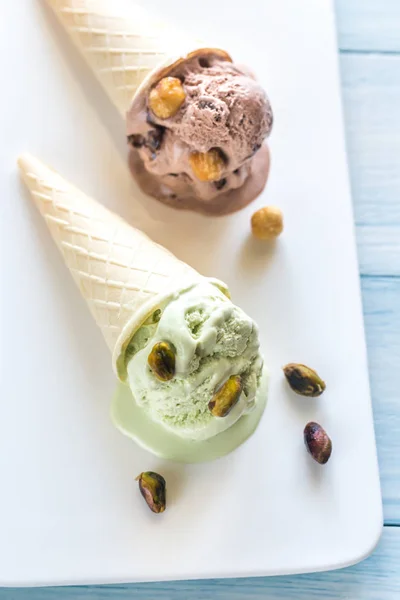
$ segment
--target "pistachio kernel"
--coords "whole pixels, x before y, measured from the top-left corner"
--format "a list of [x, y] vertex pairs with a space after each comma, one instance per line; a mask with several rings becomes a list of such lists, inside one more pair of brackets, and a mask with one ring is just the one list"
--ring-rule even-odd
[[165, 511], [166, 505], [166, 483], [164, 478], [156, 472], [142, 472], [136, 479], [139, 483], [139, 488], [142, 495], [151, 511], [155, 513], [160, 513]]
[[162, 381], [169, 381], [175, 376], [175, 350], [172, 345], [167, 342], [157, 342], [148, 357], [148, 363], [151, 369], [157, 378]]
[[326, 464], [331, 456], [332, 450], [332, 442], [328, 435], [321, 425], [315, 422], [309, 422], [304, 429], [304, 440], [307, 450], [314, 460], [320, 464]]
[[326, 384], [319, 376], [316, 371], [302, 364], [290, 363], [283, 368], [285, 376], [289, 384], [293, 391], [302, 396], [315, 397], [320, 396], [326, 388]]
[[162, 313], [161, 309], [157, 309], [152, 315], [152, 323], [156, 324], [157, 323], [160, 321]]
[[208, 405], [208, 407], [213, 416], [218, 417], [226, 417], [237, 403], [239, 401], [243, 388], [241, 376], [231, 376], [225, 383], [216, 393]]

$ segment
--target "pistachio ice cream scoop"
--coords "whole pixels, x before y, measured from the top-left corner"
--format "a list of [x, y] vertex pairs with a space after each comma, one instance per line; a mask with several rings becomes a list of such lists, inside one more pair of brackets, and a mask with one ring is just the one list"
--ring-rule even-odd
[[150, 418], [178, 436], [190, 440], [206, 440], [229, 428], [239, 419], [253, 410], [257, 400], [257, 393], [263, 365], [259, 344], [258, 328], [252, 319], [236, 306], [215, 286], [207, 282], [202, 282], [174, 296], [157, 317], [158, 321], [149, 320], [134, 336], [127, 350], [127, 366], [129, 386], [138, 405], [147, 412]]

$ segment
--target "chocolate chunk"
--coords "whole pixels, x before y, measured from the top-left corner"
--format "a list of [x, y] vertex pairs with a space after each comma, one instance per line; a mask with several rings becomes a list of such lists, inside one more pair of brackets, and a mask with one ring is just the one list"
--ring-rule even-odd
[[227, 183], [227, 179], [225, 178], [224, 178], [220, 180], [215, 182], [214, 184], [218, 191], [224, 188]]
[[233, 173], [233, 174], [238, 175], [240, 174], [240, 168], [238, 168], [234, 170]]
[[148, 132], [145, 143], [146, 147], [153, 152], [155, 152], [159, 150], [161, 146], [164, 133], [164, 129], [159, 127], [155, 128], [157, 129], [153, 129]]
[[199, 63], [200, 67], [205, 68], [209, 68], [210, 66], [209, 60], [206, 58], [203, 57], [199, 59]]
[[158, 126], [157, 125], [152, 119], [152, 118], [149, 112], [148, 112], [146, 116], [146, 122], [150, 125], [154, 127]]
[[139, 149], [145, 146], [149, 150], [152, 152], [152, 159], [156, 158], [155, 157], [155, 153], [159, 150], [161, 146], [164, 133], [164, 128], [156, 126], [156, 128], [149, 131], [146, 136], [135, 134], [128, 136], [128, 143], [135, 148]]
[[145, 140], [143, 136], [138, 134], [128, 135], [128, 143], [135, 148], [140, 148], [145, 144]]
[[198, 102], [198, 106], [201, 110], [208, 109], [214, 112], [214, 114], [213, 118], [216, 123], [221, 122], [222, 118], [221, 114], [222, 110], [221, 106], [217, 106], [211, 99], [202, 99]]
[[199, 101], [198, 105], [200, 109], [204, 109], [207, 108], [211, 110], [216, 110], [216, 106], [215, 105], [211, 100], [206, 100], [204, 99]]

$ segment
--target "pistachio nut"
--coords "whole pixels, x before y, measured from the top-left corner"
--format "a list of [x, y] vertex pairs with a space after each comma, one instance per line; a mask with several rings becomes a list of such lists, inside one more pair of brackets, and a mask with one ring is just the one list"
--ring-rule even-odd
[[315, 422], [309, 422], [304, 429], [304, 440], [308, 451], [314, 460], [320, 464], [326, 464], [331, 456], [332, 450], [332, 442], [328, 435], [321, 425]]
[[326, 388], [326, 384], [319, 376], [316, 371], [302, 364], [291, 363], [285, 366], [283, 369], [285, 376], [289, 384], [293, 391], [300, 395], [311, 397], [316, 397], [321, 395]]
[[173, 346], [167, 342], [157, 342], [148, 357], [148, 363], [155, 376], [162, 381], [169, 381], [175, 376], [175, 350]]
[[152, 323], [155, 324], [159, 322], [161, 318], [162, 314], [162, 313], [161, 309], [157, 309], [152, 315]]
[[145, 325], [145, 326], [157, 324], [160, 320], [162, 315], [162, 311], [161, 309], [157, 309], [144, 321], [143, 325]]
[[208, 405], [209, 409], [213, 416], [218, 417], [226, 417], [239, 400], [243, 389], [241, 376], [231, 376], [225, 383], [216, 393]]
[[156, 472], [142, 472], [136, 479], [139, 483], [139, 488], [142, 495], [152, 512], [157, 513], [164, 512], [166, 507], [166, 483], [164, 478]]

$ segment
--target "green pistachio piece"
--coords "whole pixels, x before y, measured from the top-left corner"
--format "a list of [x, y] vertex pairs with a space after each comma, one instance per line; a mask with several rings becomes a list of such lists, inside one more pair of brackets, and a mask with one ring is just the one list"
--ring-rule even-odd
[[221, 388], [216, 393], [208, 405], [210, 412], [217, 417], [226, 417], [239, 400], [242, 392], [242, 381], [240, 376], [231, 376]]
[[172, 345], [167, 342], [157, 342], [148, 357], [148, 363], [151, 369], [157, 378], [165, 382], [171, 380], [175, 374], [175, 350]]
[[327, 387], [325, 383], [314, 370], [302, 364], [291, 363], [285, 366], [283, 370], [286, 378], [293, 391], [300, 395], [311, 397], [316, 397], [321, 395]]
[[153, 313], [152, 318], [152, 323], [156, 324], [157, 323], [160, 321], [162, 313], [161, 309], [158, 309]]
[[142, 472], [136, 479], [139, 483], [139, 488], [142, 495], [152, 512], [157, 513], [164, 512], [166, 507], [166, 483], [164, 478], [160, 475], [154, 472]]

